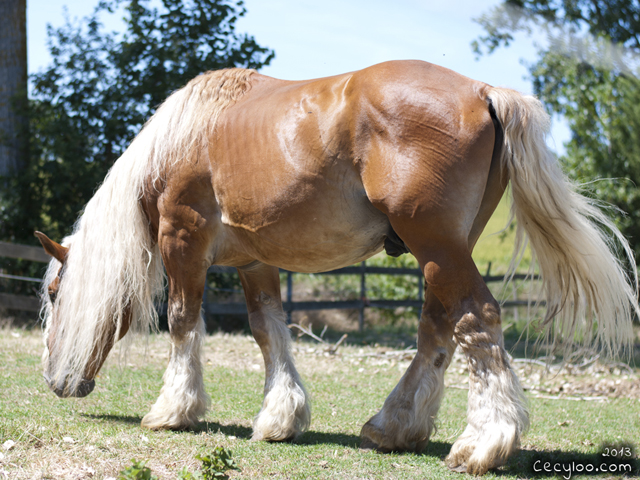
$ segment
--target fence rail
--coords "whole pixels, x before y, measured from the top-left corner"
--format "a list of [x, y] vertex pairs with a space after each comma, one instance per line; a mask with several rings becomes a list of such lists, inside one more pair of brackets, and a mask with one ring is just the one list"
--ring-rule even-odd
[[[318, 275], [360, 275], [360, 297], [354, 300], [293, 301], [293, 275], [299, 273], [283, 270], [279, 270], [286, 275], [286, 298], [282, 303], [289, 322], [294, 311], [306, 311], [336, 309], [352, 309], [359, 310], [359, 327], [361, 331], [364, 327], [365, 308], [377, 308], [394, 309], [400, 307], [412, 307], [420, 309], [423, 303], [423, 276], [418, 268], [406, 268], [370, 266], [363, 262], [359, 265], [351, 266], [331, 271], [318, 273]], [[391, 275], [415, 276], [418, 281], [418, 298], [401, 300], [371, 299], [367, 298], [366, 275], [381, 275]], [[0, 242], [0, 257], [16, 258], [45, 263], [50, 259], [40, 247], [36, 247]], [[206, 285], [203, 300], [203, 311], [211, 315], [247, 314], [246, 302], [208, 302], [208, 289]], [[41, 308], [38, 297], [0, 293], [0, 306], [14, 310], [37, 311]], [[41, 282], [41, 279], [0, 273], [0, 277], [20, 281]], [[491, 262], [483, 279], [487, 283], [504, 281], [504, 276], [490, 276]], [[212, 266], [208, 272], [227, 273], [236, 273], [236, 268], [230, 267]], [[503, 303], [502, 307], [515, 307], [529, 304], [528, 300], [512, 300]], [[522, 274], [515, 274], [513, 280], [523, 280], [532, 277]], [[161, 307], [161, 313], [166, 313], [166, 304]]]
[[[46, 263], [50, 260], [48, 256], [41, 247], [36, 247], [4, 242], [0, 242], [0, 257], [13, 258]], [[0, 293], [0, 305], [6, 309], [36, 312], [40, 310], [40, 299], [34, 296], [19, 295], [4, 293]], [[42, 280], [29, 277], [22, 277], [0, 273], [0, 277], [10, 279], [24, 281], [39, 282]]]
[[4, 242], [0, 242], [0, 257], [16, 258], [44, 263], [48, 263], [50, 258], [41, 247], [29, 246]]

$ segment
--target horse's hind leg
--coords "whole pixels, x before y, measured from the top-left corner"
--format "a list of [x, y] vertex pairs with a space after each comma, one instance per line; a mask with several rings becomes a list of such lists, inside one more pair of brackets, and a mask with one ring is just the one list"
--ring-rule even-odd
[[278, 269], [261, 263], [256, 263], [238, 269], [245, 293], [251, 330], [262, 352], [265, 363], [265, 377], [264, 398], [262, 408], [254, 421], [252, 440], [282, 441], [294, 438], [307, 429], [310, 421], [310, 408], [307, 395], [293, 362], [290, 350], [290, 334], [282, 307]]
[[201, 346], [205, 332], [205, 327], [201, 312], [201, 306], [207, 270], [210, 262], [207, 258], [208, 241], [203, 241], [210, 232], [204, 227], [197, 232], [188, 222], [163, 220], [160, 225], [160, 248], [167, 272], [169, 286], [168, 309], [168, 317], [171, 342], [171, 354], [168, 366], [163, 377], [164, 384], [159, 397], [149, 412], [142, 420], [142, 426], [152, 429], [185, 429], [195, 425], [208, 408], [210, 400], [204, 389], [201, 355]]
[[386, 400], [382, 409], [363, 426], [361, 433], [362, 443], [360, 448], [373, 448], [383, 452], [398, 450], [421, 451], [426, 445], [433, 430], [435, 420], [444, 392], [444, 375], [456, 346], [453, 337], [453, 330], [443, 306], [427, 287], [425, 303], [419, 325], [418, 338], [418, 351], [411, 364], [398, 384]]
[[528, 415], [522, 389], [509, 361], [509, 357], [503, 346], [499, 306], [484, 283], [472, 260], [466, 244], [456, 248], [449, 244], [421, 246], [415, 243], [409, 246], [417, 257], [424, 272], [429, 292], [419, 332], [418, 352], [408, 370], [386, 401], [382, 410], [368, 421], [362, 429], [363, 447], [374, 447], [381, 451], [400, 450], [419, 450], [427, 443], [443, 391], [442, 377], [454, 349], [452, 336], [467, 356], [470, 375], [470, 386], [468, 402], [467, 428], [454, 444], [446, 461], [451, 469], [482, 475], [489, 469], [503, 464], [519, 445], [521, 435], [528, 426]]
[[457, 248], [449, 246], [438, 248], [432, 247], [416, 255], [425, 273], [425, 278], [433, 292], [443, 304], [454, 327], [454, 338], [467, 356], [470, 375], [467, 419], [468, 427], [454, 444], [446, 461], [450, 468], [474, 474], [484, 474], [488, 469], [501, 465], [518, 448], [521, 436], [528, 426], [528, 415], [523, 391], [515, 374], [510, 365], [509, 355], [504, 349], [499, 307], [476, 268], [465, 244]]

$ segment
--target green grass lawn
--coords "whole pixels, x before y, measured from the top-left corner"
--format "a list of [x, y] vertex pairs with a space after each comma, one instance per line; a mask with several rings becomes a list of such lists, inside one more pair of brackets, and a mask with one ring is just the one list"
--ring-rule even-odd
[[[114, 477], [134, 459], [143, 460], [159, 478], [175, 478], [183, 467], [196, 471], [200, 463], [194, 456], [222, 445], [231, 450], [240, 470], [228, 472], [232, 478], [340, 478], [403, 479], [426, 478], [470, 478], [447, 470], [442, 460], [465, 425], [466, 397], [464, 363], [458, 356], [447, 373], [448, 390], [440, 412], [438, 431], [423, 454], [403, 453], [385, 455], [359, 451], [359, 432], [363, 423], [381, 407], [382, 403], [409, 364], [410, 354], [384, 355], [389, 347], [353, 345], [342, 346], [336, 356], [325, 353], [321, 345], [300, 341], [295, 344], [296, 361], [312, 397], [313, 417], [310, 430], [294, 443], [250, 442], [251, 420], [261, 406], [264, 369], [259, 349], [250, 336], [219, 334], [207, 337], [204, 353], [206, 387], [213, 400], [210, 411], [195, 431], [175, 432], [155, 432], [142, 429], [138, 424], [158, 395], [169, 350], [167, 334], [151, 336], [146, 350], [134, 348], [126, 358], [112, 356], [98, 377], [95, 392], [83, 399], [59, 399], [45, 386], [40, 369], [41, 340], [37, 331], [1, 330], [0, 335], [0, 439], [0, 478], [92, 478], [99, 479]], [[600, 462], [598, 453], [601, 443], [637, 442], [640, 429], [640, 402], [637, 398], [582, 401], [538, 398], [533, 388], [530, 395], [532, 428], [523, 441], [523, 449], [507, 465], [489, 473], [485, 478], [517, 479], [534, 477], [532, 466], [537, 459], [553, 462]], [[638, 382], [637, 374], [631, 381]]]

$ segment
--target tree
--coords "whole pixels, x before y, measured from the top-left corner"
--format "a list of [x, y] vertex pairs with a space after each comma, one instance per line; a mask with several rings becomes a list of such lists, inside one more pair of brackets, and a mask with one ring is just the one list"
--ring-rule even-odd
[[4, 177], [15, 173], [24, 162], [26, 154], [26, 139], [25, 132], [27, 121], [25, 103], [27, 87], [26, 11], [26, 0], [3, 0], [0, 4], [0, 176]]
[[[13, 179], [0, 212], [0, 237], [10, 241], [33, 243], [33, 230], [44, 229], [54, 238], [61, 238], [68, 233], [79, 213], [107, 172], [148, 118], [168, 95], [204, 71], [235, 66], [257, 69], [269, 63], [274, 56], [274, 52], [257, 44], [253, 37], [235, 33], [237, 18], [247, 13], [240, 0], [162, 0], [160, 8], [150, 0], [105, 0], [100, 2], [92, 15], [78, 23], [69, 21], [61, 28], [49, 28], [49, 42], [53, 63], [45, 70], [32, 76], [33, 92], [30, 102], [30, 157], [21, 175]], [[99, 18], [112, 13], [122, 6], [126, 9], [125, 30], [122, 34], [105, 32]]]
[[539, 60], [529, 67], [535, 92], [545, 103], [549, 110], [563, 115], [568, 121], [572, 134], [570, 141], [566, 145], [566, 155], [560, 158], [568, 168], [569, 175], [579, 182], [590, 182], [587, 193], [622, 210], [625, 214], [613, 212], [619, 227], [630, 241], [636, 253], [636, 257], [640, 259], [640, 129], [640, 86], [638, 64], [640, 49], [640, 3], [635, 0], [506, 0], [501, 6], [482, 16], [478, 21], [488, 34], [474, 42], [475, 52], [482, 54], [513, 42], [515, 33], [519, 31], [531, 32], [535, 29], [546, 33], [547, 45], [539, 48]]

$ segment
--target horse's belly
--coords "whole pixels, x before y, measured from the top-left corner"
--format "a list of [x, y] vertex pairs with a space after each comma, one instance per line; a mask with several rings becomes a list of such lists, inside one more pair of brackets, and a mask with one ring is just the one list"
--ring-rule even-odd
[[265, 263], [272, 264], [288, 270], [309, 273], [328, 271], [354, 264], [364, 260], [381, 251], [383, 246], [384, 237], [388, 230], [388, 224], [370, 226], [346, 237], [342, 235], [337, 235], [333, 238], [327, 235], [323, 235], [323, 242], [313, 241], [316, 232], [319, 237], [322, 232], [310, 231], [310, 235], [305, 237], [303, 242], [285, 249], [271, 247], [273, 238], [260, 238], [263, 244], [259, 260]]
[[251, 225], [232, 225], [228, 222], [223, 228], [227, 234], [223, 237], [236, 245], [226, 245], [231, 250], [241, 250], [255, 260], [289, 270], [310, 273], [333, 270], [359, 262], [381, 251], [385, 237], [390, 229], [386, 216], [371, 206], [358, 201], [359, 205], [342, 204], [338, 208], [327, 210], [312, 207], [293, 209], [283, 213], [281, 220], [259, 228], [251, 228]]
[[273, 244], [275, 239], [271, 237], [261, 237], [257, 240], [261, 243], [259, 251], [256, 255], [257, 259], [265, 263], [277, 266], [288, 270], [306, 273], [312, 273], [328, 271], [351, 265], [364, 260], [381, 251], [383, 246], [384, 236], [387, 231], [387, 226], [377, 228], [371, 228], [347, 238], [340, 236], [333, 239], [325, 237], [325, 241], [321, 243], [312, 241], [308, 238], [303, 239], [303, 242], [309, 240], [305, 246], [303, 243], [283, 248]]

